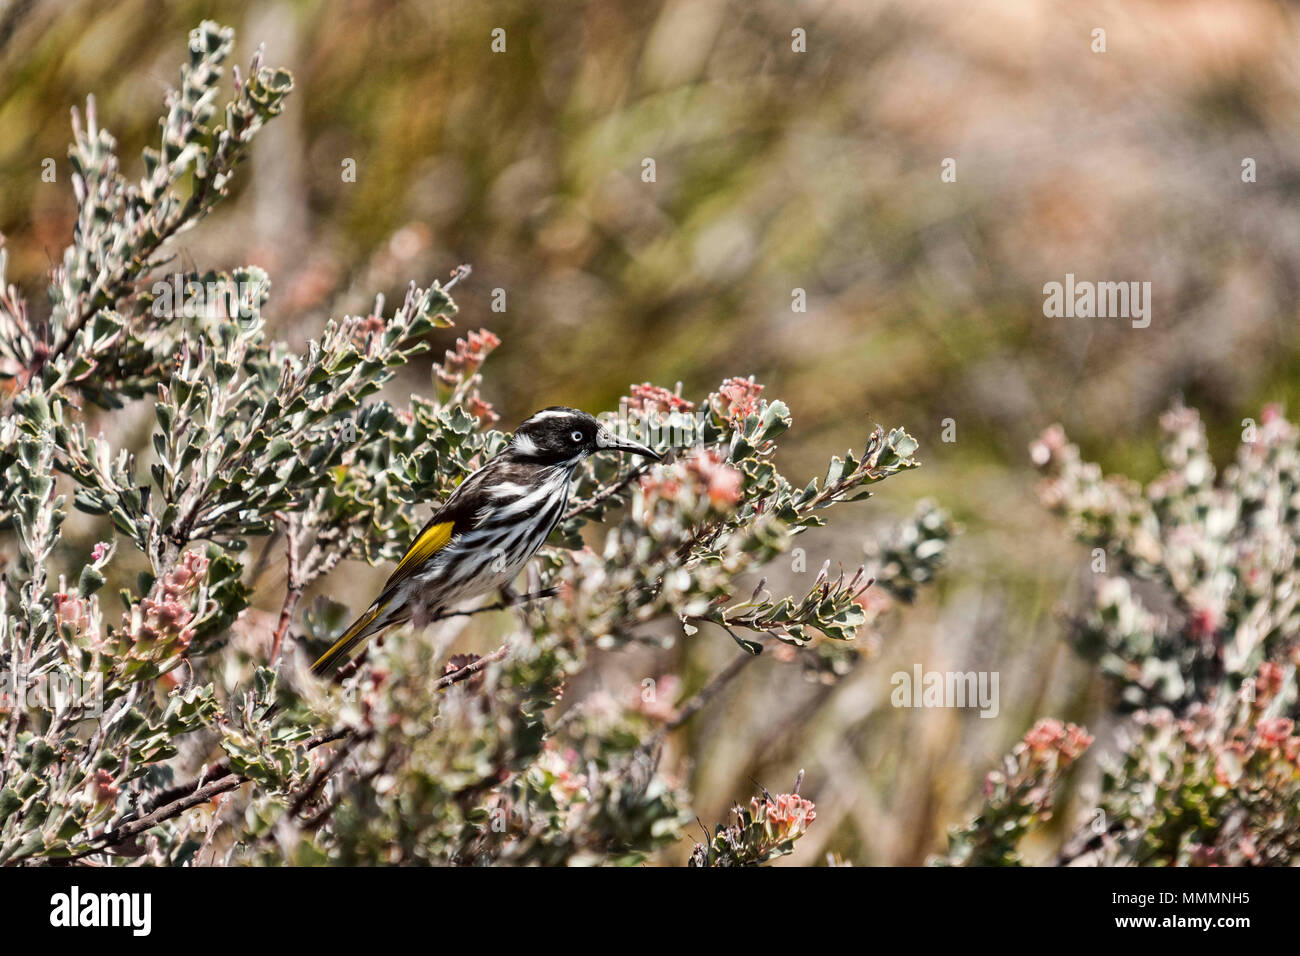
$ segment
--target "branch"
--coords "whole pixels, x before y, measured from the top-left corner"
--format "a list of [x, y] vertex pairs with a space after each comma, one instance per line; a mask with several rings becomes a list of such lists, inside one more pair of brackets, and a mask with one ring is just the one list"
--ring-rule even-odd
[[283, 640], [289, 628], [306, 583], [302, 579], [298, 552], [300, 540], [300, 527], [295, 516], [281, 516], [284, 523], [286, 538], [287, 580], [286, 592], [277, 626], [275, 630], [270, 655], [270, 662], [273, 668], [278, 664]]
[[647, 755], [655, 751], [662, 745], [669, 733], [679, 728], [715, 697], [723, 689], [740, 674], [749, 663], [758, 658], [758, 654], [742, 653], [737, 655], [685, 704], [637, 750], [637, 755]]
[[679, 728], [729, 684], [749, 663], [758, 658], [758, 654], [742, 653], [736, 655], [733, 660], [679, 710], [676, 715], [659, 730], [658, 734], [662, 737]]
[[92, 840], [92, 845], [82, 852], [72, 855], [70, 859], [75, 860], [120, 844], [134, 836], [180, 814], [221, 794], [237, 788], [248, 779], [232, 772], [207, 784], [198, 787], [188, 794], [158, 808], [145, 816], [130, 820]]
[[273, 667], [278, 663], [283, 642], [302, 594], [302, 588], [292, 587], [287, 588], [278, 623], [274, 634], [270, 657], [270, 662]]
[[449, 687], [458, 682], [466, 680], [486, 668], [492, 663], [502, 660], [507, 656], [509, 649], [508, 645], [502, 645], [497, 650], [466, 665], [456, 671], [442, 676], [433, 685], [433, 690], [440, 690]]
[[562, 516], [561, 521], [570, 519], [591, 510], [625, 490], [631, 483], [649, 472], [650, 465], [640, 465], [631, 469], [617, 482], [595, 493], [588, 498], [578, 500], [566, 510]]

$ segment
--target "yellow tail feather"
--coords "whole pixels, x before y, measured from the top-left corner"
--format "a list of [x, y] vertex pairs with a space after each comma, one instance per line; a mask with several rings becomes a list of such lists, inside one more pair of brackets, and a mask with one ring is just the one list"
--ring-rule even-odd
[[340, 659], [346, 656], [363, 638], [367, 627], [372, 624], [383, 609], [383, 605], [376, 603], [352, 624], [336, 643], [327, 650], [312, 666], [312, 673], [316, 676], [323, 676], [334, 668]]

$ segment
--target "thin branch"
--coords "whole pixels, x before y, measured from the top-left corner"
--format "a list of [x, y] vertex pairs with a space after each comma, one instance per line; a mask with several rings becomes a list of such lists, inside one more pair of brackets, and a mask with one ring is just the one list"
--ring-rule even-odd
[[[194, 780], [159, 792], [153, 796], [145, 813], [152, 813], [156, 808], [173, 802], [197, 790], [207, 782], [232, 773], [230, 760], [226, 758], [205, 766]], [[304, 748], [309, 751], [347, 737], [352, 731], [344, 729], [316, 735], [311, 738], [304, 744]], [[119, 826], [135, 817], [127, 817]]]
[[173, 818], [193, 807], [208, 801], [214, 797], [238, 788], [247, 778], [233, 772], [197, 788], [189, 794], [162, 806], [145, 816], [130, 820], [92, 840], [92, 846], [69, 858], [75, 860], [120, 844], [134, 836], [160, 823]]
[[286, 592], [278, 623], [274, 634], [270, 657], [270, 662], [273, 667], [278, 663], [283, 640], [288, 630], [297, 606], [302, 596], [302, 589], [298, 587], [289, 587]]
[[327, 765], [319, 770], [305, 788], [299, 793], [291, 807], [288, 815], [290, 819], [296, 818], [315, 794], [325, 782], [333, 774], [356, 745], [369, 738], [371, 733], [349, 736], [344, 742], [332, 755]]
[[458, 682], [466, 680], [485, 669], [492, 663], [505, 659], [509, 651], [508, 645], [503, 645], [488, 655], [480, 658], [449, 674], [442, 676], [434, 683], [433, 688], [439, 690], [449, 687]]
[[742, 672], [749, 663], [758, 658], [757, 654], [739, 653], [684, 705], [637, 750], [638, 754], [648, 754], [658, 749], [669, 734], [684, 724], [715, 697]]
[[735, 655], [730, 663], [722, 670], [678, 711], [676, 715], [663, 726], [659, 732], [663, 736], [679, 728], [708, 703], [742, 672], [749, 663], [757, 659], [759, 655], [747, 653], [741, 653]]
[[495, 603], [466, 610], [442, 612], [432, 617], [430, 623], [448, 618], [463, 616], [471, 616], [481, 613], [503, 609], [558, 595], [560, 588], [556, 586], [542, 589], [538, 591], [515, 596]]
[[595, 508], [611, 498], [621, 493], [633, 482], [649, 472], [650, 466], [646, 465], [640, 465], [631, 469], [617, 482], [599, 491], [587, 498], [578, 500], [565, 511], [561, 520], [567, 520], [580, 515]]

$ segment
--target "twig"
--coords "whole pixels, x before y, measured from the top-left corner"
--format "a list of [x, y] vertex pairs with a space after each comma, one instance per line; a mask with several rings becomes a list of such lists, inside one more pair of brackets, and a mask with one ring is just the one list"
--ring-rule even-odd
[[[194, 780], [162, 791], [154, 795], [145, 813], [149, 814], [162, 805], [171, 803], [186, 795], [194, 792], [208, 781], [229, 775], [231, 771], [231, 761], [227, 758], [205, 766]], [[316, 735], [307, 741], [303, 748], [309, 751], [347, 737], [352, 731], [344, 729]], [[136, 818], [128, 817], [117, 826]]]
[[302, 579], [299, 555], [301, 528], [296, 517], [279, 515], [284, 525], [286, 540], [287, 578], [286, 592], [273, 640], [270, 656], [271, 667], [275, 667], [278, 663], [283, 640], [289, 628], [306, 583]]
[[466, 610], [441, 612], [431, 618], [430, 623], [448, 618], [462, 616], [470, 616], [491, 611], [500, 610], [541, 599], [555, 596], [561, 589], [557, 586], [553, 586], [500, 601], [495, 603]]
[[120, 844], [134, 836], [180, 814], [193, 807], [208, 801], [216, 796], [238, 788], [247, 778], [233, 772], [200, 787], [189, 794], [162, 806], [150, 813], [124, 823], [92, 840], [92, 846], [68, 859], [74, 860]]
[[734, 656], [731, 662], [722, 670], [678, 711], [676, 715], [661, 728], [659, 733], [664, 736], [668, 733], [679, 728], [729, 684], [749, 663], [758, 658], [758, 654], [742, 653]]
[[468, 664], [454, 672], [442, 676], [433, 685], [434, 690], [440, 690], [467, 679], [485, 669], [492, 663], [504, 659], [509, 651], [508, 645], [503, 645], [495, 651]]
[[617, 482], [597, 492], [588, 498], [578, 500], [565, 511], [561, 520], [567, 520], [589, 511], [625, 490], [631, 483], [649, 472], [649, 465], [640, 465], [629, 470], [625, 476]]
[[670, 733], [683, 725], [743, 671], [746, 666], [760, 655], [747, 653], [741, 653], [737, 655], [685, 704], [637, 750], [639, 754], [648, 754], [659, 748]]
[[270, 657], [270, 661], [273, 667], [279, 660], [283, 640], [288, 630], [297, 606], [302, 596], [302, 589], [298, 587], [289, 587], [286, 592], [279, 619], [274, 635]]
[[344, 742], [332, 755], [327, 765], [319, 770], [305, 788], [299, 793], [291, 807], [288, 815], [290, 819], [296, 818], [305, 807], [315, 793], [335, 771], [355, 746], [370, 737], [371, 733], [349, 736]]

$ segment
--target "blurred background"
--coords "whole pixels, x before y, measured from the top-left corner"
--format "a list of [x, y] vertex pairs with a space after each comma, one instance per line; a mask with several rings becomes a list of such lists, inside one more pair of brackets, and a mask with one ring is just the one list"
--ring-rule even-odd
[[[857, 864], [916, 864], [944, 846], [945, 829], [977, 807], [982, 776], [1039, 715], [1084, 722], [1099, 738], [1054, 825], [1071, 826], [1112, 740], [1104, 686], [1068, 647], [1062, 620], [1088, 577], [1087, 556], [1037, 503], [1027, 443], [1058, 420], [1090, 459], [1144, 480], [1156, 473], [1155, 419], [1177, 393], [1202, 410], [1221, 461], [1266, 401], [1297, 409], [1300, 343], [1293, 304], [1300, 279], [1300, 31], [1295, 6], [1261, 0], [1068, 3], [1043, 0], [850, 2], [602, 0], [598, 2], [72, 2], [0, 1], [0, 230], [7, 239], [10, 279], [39, 304], [46, 270], [70, 239], [74, 210], [66, 159], [70, 109], [93, 91], [130, 174], [140, 174], [139, 150], [153, 140], [166, 85], [176, 81], [188, 30], [207, 17], [237, 28], [241, 64], [265, 43], [267, 63], [292, 69], [297, 83], [284, 115], [262, 134], [227, 203], [174, 247], [188, 267], [264, 266], [271, 274], [274, 333], [300, 344], [330, 315], [357, 310], [470, 262], [474, 275], [456, 291], [459, 329], [439, 333], [434, 355], [467, 329], [489, 327], [505, 341], [485, 367], [485, 391], [507, 428], [548, 403], [609, 410], [632, 382], [655, 381], [699, 398], [725, 376], [755, 374], [796, 416], [778, 464], [801, 483], [847, 447], [861, 448], [871, 420], [911, 431], [924, 464], [806, 540], [807, 573], [775, 569], [774, 584], [806, 589], [824, 560], [856, 566], [865, 545], [927, 495], [953, 511], [965, 530], [937, 584], [889, 619], [871, 660], [835, 686], [804, 682], [796, 668], [763, 659], [687, 727], [667, 757], [696, 793], [695, 812], [710, 825], [760, 785], [785, 791], [801, 766], [819, 819], [784, 865], [819, 863], [831, 852]], [[889, 676], [913, 668], [999, 672], [1001, 712], [893, 709]], [[678, 674], [693, 689], [736, 653], [726, 637], [704, 633], [661, 654], [614, 654], [599, 668], [601, 691], [626, 697], [646, 675]], [[1079, 279], [1152, 283], [1151, 327], [1135, 330], [1124, 320], [1044, 318], [1043, 283]], [[330, 595], [359, 604], [388, 570], [351, 566], [332, 575]], [[428, 364], [411, 370], [402, 387], [430, 394]], [[43, 158], [57, 160], [57, 182], [41, 181]], [[280, 599], [273, 581], [261, 606], [272, 614]], [[792, 290], [805, 290], [807, 312], [792, 312]], [[1242, 182], [1243, 159], [1254, 159], [1257, 182]], [[806, 31], [806, 53], [792, 51], [793, 30]], [[505, 312], [493, 312], [493, 289], [505, 289]], [[505, 53], [491, 50], [495, 28], [505, 30]], [[691, 849], [686, 840], [664, 860], [679, 863]], [[1106, 53], [1093, 52], [1095, 28], [1105, 30]], [[946, 158], [955, 160], [955, 182], [940, 180]], [[945, 418], [954, 420], [956, 441], [941, 441]]]

